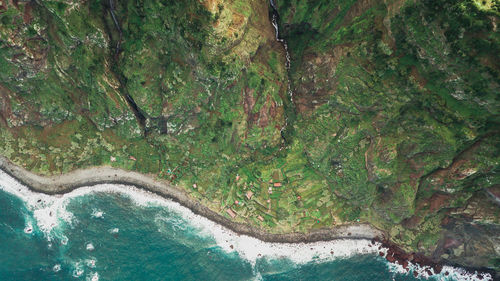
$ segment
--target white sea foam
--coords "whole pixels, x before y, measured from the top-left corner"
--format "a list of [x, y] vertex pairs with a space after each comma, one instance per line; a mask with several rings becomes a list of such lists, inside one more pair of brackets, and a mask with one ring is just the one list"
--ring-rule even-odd
[[80, 277], [82, 274], [83, 276], [84, 270], [80, 268], [76, 268], [73, 272], [72, 276], [76, 278]]
[[62, 245], [67, 245], [69, 240], [67, 237], [68, 236], [62, 235], [61, 240], [60, 240]]
[[85, 262], [87, 266], [87, 267], [91, 268], [95, 268], [96, 264], [96, 260], [94, 259], [89, 259], [85, 260]]
[[[463, 269], [450, 266], [443, 266], [442, 271], [437, 275], [432, 267], [427, 266], [423, 266], [409, 262], [407, 271], [402, 265], [394, 263], [387, 262], [387, 266], [391, 272], [403, 274], [412, 274], [416, 272], [420, 278], [421, 277], [432, 280], [447, 281], [447, 280], [460, 281], [480, 281], [478, 280], [486, 281], [493, 280], [491, 274], [487, 273], [468, 272]], [[385, 254], [387, 253], [386, 249], [383, 249]], [[430, 276], [428, 272], [432, 272]]]
[[86, 250], [91, 251], [93, 251], [95, 249], [93, 244], [91, 243], [87, 243], [86, 246]]
[[98, 218], [102, 218], [104, 214], [104, 212], [100, 210], [97, 209], [93, 209], [93, 211], [91, 215], [93, 216], [91, 217]]
[[486, 280], [493, 280], [493, 278], [490, 273], [483, 274], [485, 273], [480, 273], [480, 274], [476, 272], [472, 273], [468, 272], [463, 269], [449, 266], [444, 266], [442, 270], [441, 276], [446, 276], [445, 273], [448, 272], [449, 274], [448, 276], [454, 280], [461, 281], [465, 281]]
[[24, 233], [29, 234], [31, 234], [33, 232], [33, 228], [32, 223], [28, 221], [25, 228], [24, 229]]
[[147, 191], [130, 186], [106, 184], [80, 188], [60, 196], [50, 196], [33, 192], [0, 170], [0, 188], [19, 197], [25, 201], [28, 207], [34, 211], [37, 224], [42, 231], [47, 234], [61, 222], [71, 223], [73, 215], [65, 209], [70, 199], [96, 192], [119, 193], [124, 194], [139, 206], [160, 206], [165, 207], [181, 216], [186, 222], [200, 230], [200, 234], [213, 237], [220, 248], [227, 252], [237, 252], [243, 258], [254, 264], [257, 259], [262, 257], [273, 258], [287, 258], [296, 263], [304, 263], [314, 260], [326, 260], [338, 257], [346, 257], [356, 254], [376, 253], [378, 245], [371, 247], [369, 240], [358, 240], [342, 239], [325, 242], [303, 243], [267, 243], [245, 235], [240, 235], [193, 212], [177, 203]]
[[119, 232], [119, 228], [111, 228], [113, 229], [109, 229], [108, 232], [112, 234], [120, 233]]
[[55, 264], [57, 265], [54, 265], [52, 269], [53, 269], [54, 272], [59, 272], [61, 269], [61, 265], [59, 264]]
[[[31, 191], [26, 187], [21, 184], [7, 174], [0, 170], [0, 189], [12, 194], [23, 200], [29, 210], [33, 212], [33, 216], [36, 221], [36, 225], [46, 236], [50, 240], [54, 237], [50, 234], [54, 228], [62, 222], [71, 223], [73, 217], [71, 213], [66, 210], [66, 207], [68, 200], [64, 200], [62, 196], [52, 196], [40, 193], [36, 193]], [[33, 226], [27, 218], [27, 225], [24, 231], [27, 233], [34, 230]]]
[[277, 259], [286, 258], [298, 264], [306, 263], [313, 260], [318, 261], [325, 261], [340, 257], [348, 257], [355, 254], [364, 254], [375, 253], [378, 245], [370, 246], [371, 242], [366, 240], [341, 239], [324, 242], [302, 243], [268, 243], [246, 235], [239, 235], [217, 224], [190, 212], [183, 212], [184, 218], [199, 229], [203, 234], [211, 236], [216, 240], [217, 245], [227, 252], [238, 252], [239, 256], [249, 261], [250, 263], [255, 264], [258, 259], [263, 257], [271, 259]]
[[[212, 237], [220, 248], [228, 253], [234, 252], [254, 265], [259, 258], [278, 259], [286, 258], [297, 264], [301, 264], [313, 261], [320, 262], [360, 254], [376, 254], [380, 251], [387, 254], [387, 249], [383, 248], [379, 249], [380, 243], [371, 244], [370, 240], [340, 239], [330, 241], [306, 243], [270, 243], [261, 241], [255, 238], [244, 235], [240, 235], [204, 217], [195, 214], [190, 210], [171, 200], [167, 199], [145, 190], [130, 186], [115, 184], [103, 184], [90, 187], [83, 187], [62, 195], [51, 196], [31, 191], [4, 172], [0, 170], [0, 189], [10, 193], [24, 200], [29, 209], [34, 212], [37, 226], [50, 238], [50, 232], [62, 222], [69, 223], [73, 222], [73, 215], [65, 209], [70, 199], [97, 192], [114, 193], [120, 193], [130, 198], [136, 205], [144, 207], [153, 206], [165, 207], [182, 217], [185, 222], [198, 229], [201, 235]], [[445, 266], [441, 274], [434, 276], [444, 280], [451, 278], [455, 280], [480, 280], [478, 274], [468, 273], [464, 270], [457, 268]], [[427, 276], [426, 270], [430, 268], [410, 264], [410, 273], [414, 270], [418, 272], [420, 276]], [[395, 264], [387, 263], [392, 272], [406, 273], [402, 266]], [[81, 263], [77, 263], [72, 276], [79, 277], [84, 273]], [[105, 214], [101, 210], [93, 209], [92, 217], [100, 218]], [[164, 223], [171, 220], [165, 217], [155, 216], [155, 223]], [[100, 275], [91, 272], [89, 280], [98, 280]], [[484, 280], [493, 280], [488, 274], [482, 276]], [[110, 233], [118, 233], [118, 228], [110, 229]], [[185, 229], [181, 221], [177, 228]], [[449, 275], [445, 276], [446, 271]]]
[[95, 273], [90, 273], [89, 276], [87, 276], [86, 280], [91, 281], [98, 281], [99, 279], [99, 275], [96, 271]]
[[185, 229], [185, 224], [189, 224], [199, 230], [201, 235], [213, 237], [220, 248], [226, 252], [237, 252], [241, 258], [247, 259], [250, 263], [255, 264], [256, 260], [260, 258], [285, 258], [299, 264], [306, 263], [313, 260], [318, 261], [330, 260], [334, 258], [351, 256], [355, 254], [372, 254], [378, 252], [377, 247], [381, 244], [372, 245], [370, 240], [342, 239], [322, 242], [302, 243], [268, 243], [246, 235], [240, 235], [204, 217], [195, 214], [190, 210], [173, 201], [165, 199], [149, 192], [144, 192], [141, 190], [140, 194], [126, 192], [126, 194], [132, 196], [134, 202], [141, 206], [161, 206], [167, 208], [183, 218], [183, 220], [175, 219], [168, 217], [155, 216], [155, 220], [156, 224], [168, 222], [176, 229]]
[[[58, 217], [61, 216], [63, 221], [71, 222], [72, 214], [65, 209], [69, 199], [89, 194], [95, 192], [120, 193], [130, 198], [136, 205], [145, 207], [150, 206], [158, 206], [165, 207], [182, 217], [184, 221], [176, 220], [176, 228], [184, 229], [186, 222], [198, 229], [202, 235], [213, 237], [220, 248], [227, 252], [237, 252], [241, 258], [247, 259], [250, 263], [254, 264], [258, 258], [286, 258], [298, 264], [306, 263], [312, 260], [322, 261], [340, 257], [346, 257], [356, 254], [376, 253], [378, 245], [371, 246], [369, 240], [342, 239], [325, 242], [303, 243], [267, 243], [245, 235], [240, 235], [222, 226], [194, 213], [190, 210], [177, 203], [147, 191], [130, 186], [105, 184], [89, 187], [83, 187], [60, 196], [49, 196], [33, 192], [21, 185], [9, 176], [0, 171], [0, 186], [5, 190], [19, 196], [40, 215], [35, 216], [40, 229], [47, 233], [59, 224]], [[156, 216], [155, 221], [172, 221], [168, 218]], [[38, 209], [40, 205], [35, 202], [42, 197], [42, 208]], [[93, 213], [97, 218], [100, 211], [93, 209]], [[49, 216], [50, 212], [58, 216]]]
[[254, 275], [255, 275], [253, 280], [256, 281], [262, 281], [263, 279], [263, 278], [260, 272], [255, 272]]

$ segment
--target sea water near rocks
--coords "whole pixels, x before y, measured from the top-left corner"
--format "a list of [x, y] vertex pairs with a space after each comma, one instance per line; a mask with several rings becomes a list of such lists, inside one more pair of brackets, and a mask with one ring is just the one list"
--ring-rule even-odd
[[[198, 215], [174, 202], [136, 188], [120, 185], [103, 185], [81, 188], [64, 195], [52, 196], [33, 192], [0, 170], [0, 280], [354, 280], [422, 280], [413, 276], [413, 270], [425, 271], [415, 267], [408, 273], [398, 266], [390, 264], [379, 254], [378, 246], [366, 240], [340, 240], [303, 244], [265, 243], [253, 238], [239, 235]], [[459, 269], [444, 267], [449, 275], [434, 275], [428, 280], [475, 280], [478, 276], [464, 273]]]

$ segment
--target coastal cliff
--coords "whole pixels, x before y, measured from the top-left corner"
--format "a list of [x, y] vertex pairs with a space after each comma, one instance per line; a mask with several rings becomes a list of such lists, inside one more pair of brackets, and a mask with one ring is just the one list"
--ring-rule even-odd
[[[82, 168], [108, 166], [150, 175], [181, 188], [183, 193], [231, 221], [249, 224], [268, 233], [306, 232], [359, 222], [367, 223], [385, 231], [388, 239], [409, 253], [418, 253], [440, 262], [500, 270], [500, 130], [500, 60], [499, 3], [494, 1], [418, 1], [384, 0], [315, 1], [281, 0], [271, 4], [265, 0], [109, 1], [8, 1], [0, 2], [0, 154], [24, 169], [42, 175], [56, 175]], [[279, 32], [278, 41], [271, 20], [274, 15]]]

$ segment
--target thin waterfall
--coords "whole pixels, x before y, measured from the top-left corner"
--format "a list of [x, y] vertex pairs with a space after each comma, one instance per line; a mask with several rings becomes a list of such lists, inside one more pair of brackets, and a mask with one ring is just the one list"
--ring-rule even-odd
[[[287, 72], [287, 93], [290, 100], [291, 107], [293, 105], [293, 93], [289, 76], [289, 72], [291, 64], [291, 58], [289, 53], [288, 46], [286, 40], [280, 37], [278, 21], [279, 19], [279, 14], [274, 0], [270, 0], [271, 12], [271, 22], [275, 30], [275, 36], [277, 41], [281, 43], [285, 51], [285, 55], [286, 59], [285, 65]], [[280, 130], [282, 138], [285, 139], [284, 132], [291, 123], [287, 114], [285, 114], [285, 123]], [[284, 148], [282, 146], [280, 150]]]

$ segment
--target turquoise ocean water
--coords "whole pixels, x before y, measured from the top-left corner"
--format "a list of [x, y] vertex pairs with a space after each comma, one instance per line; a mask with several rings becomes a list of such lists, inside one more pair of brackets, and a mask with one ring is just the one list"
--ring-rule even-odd
[[[173, 208], [155, 201], [149, 202], [134, 200], [132, 191], [125, 194], [105, 192], [88, 192], [61, 198], [35, 194], [23, 189], [11, 188], [17, 192], [6, 192], [6, 182], [0, 182], [4, 190], [0, 190], [0, 280], [354, 280], [421, 280], [410, 274], [404, 274], [392, 267], [376, 253], [346, 255], [325, 259], [321, 255], [303, 260], [299, 257], [280, 255], [276, 256], [265, 254], [252, 258], [243, 251], [239, 252], [237, 247], [259, 250], [259, 245], [247, 247], [245, 240], [238, 242], [238, 236], [229, 248], [221, 244], [220, 240], [230, 238], [216, 238], [217, 233], [202, 229], [196, 224], [204, 218], [184, 216], [182, 207]], [[434, 276], [429, 280], [460, 280], [455, 277]], [[342, 252], [344, 244], [338, 244], [334, 250]], [[273, 251], [262, 249], [263, 254]]]

